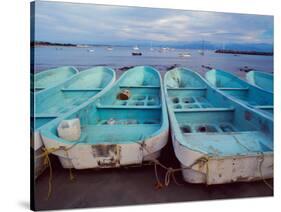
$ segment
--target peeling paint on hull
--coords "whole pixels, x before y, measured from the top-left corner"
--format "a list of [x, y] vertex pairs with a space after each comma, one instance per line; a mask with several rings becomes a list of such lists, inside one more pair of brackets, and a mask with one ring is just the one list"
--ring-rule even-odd
[[[145, 161], [149, 161], [151, 158], [156, 159], [159, 155], [159, 151], [167, 144], [168, 140], [168, 129], [160, 134], [152, 138], [148, 139], [144, 141], [137, 141], [145, 144], [146, 148], [141, 148], [141, 145], [137, 143], [133, 144], [127, 144], [89, 145], [84, 144], [80, 145], [78, 144], [66, 152], [62, 150], [53, 153], [58, 156], [63, 167], [66, 168], [84, 169], [97, 168], [111, 168], [123, 166], [141, 164]], [[47, 148], [59, 148], [60, 144], [55, 145], [53, 141], [48, 142], [48, 138], [43, 138], [46, 143], [52, 143], [53, 145], [46, 145]], [[68, 146], [63, 146], [66, 148]], [[96, 152], [99, 151], [99, 154]]]

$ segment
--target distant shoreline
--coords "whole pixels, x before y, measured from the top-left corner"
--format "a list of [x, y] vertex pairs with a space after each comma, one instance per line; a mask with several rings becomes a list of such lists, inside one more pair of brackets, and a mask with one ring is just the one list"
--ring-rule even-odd
[[[31, 47], [42, 46], [52, 46], [69, 47], [78, 47], [82, 48], [93, 47], [108, 47], [113, 45], [96, 44], [80, 44], [64, 43], [51, 42], [39, 41], [35, 41], [34, 43], [34, 41], [30, 43]], [[116, 46], [118, 46], [117, 44]]]
[[266, 52], [250, 51], [246, 51], [230, 50], [225, 50], [219, 49], [215, 51], [215, 53], [230, 54], [237, 54], [252, 55], [256, 55], [269, 56], [273, 56], [273, 52]]
[[34, 41], [36, 42], [31, 42], [31, 44], [30, 44], [32, 47], [37, 46], [67, 46], [74, 47], [78, 46], [76, 44], [66, 43], [54, 43], [48, 42], [38, 41]]
[[[99, 47], [113, 47], [111, 46], [120, 47], [129, 47], [131, 46], [123, 45], [115, 45], [97, 44], [82, 44], [64, 43], [51, 42], [43, 41], [33, 41], [30, 43], [31, 47], [37, 47], [44, 46], [49, 47], [47, 46], [66, 47], [76, 47], [80, 48]], [[236, 50], [230, 50], [219, 49], [215, 50], [211, 50], [214, 51], [216, 53], [226, 54], [230, 54], [239, 55], [239, 54], [246, 55], [256, 55], [269, 56], [273, 56], [273, 52], [255, 51]], [[181, 49], [183, 48], [178, 48]]]

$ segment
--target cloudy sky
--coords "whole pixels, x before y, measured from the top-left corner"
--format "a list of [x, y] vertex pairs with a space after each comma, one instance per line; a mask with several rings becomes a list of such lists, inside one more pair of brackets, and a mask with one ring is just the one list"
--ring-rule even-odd
[[105, 6], [90, 4], [80, 4], [49, 2], [36, 1], [35, 10], [35, 41], [66, 42], [96, 44], [125, 44], [133, 41], [154, 42], [194, 42], [204, 40], [214, 43], [260, 43], [273, 44], [273, 16], [248, 15], [221, 13], [175, 10], [129, 7]]

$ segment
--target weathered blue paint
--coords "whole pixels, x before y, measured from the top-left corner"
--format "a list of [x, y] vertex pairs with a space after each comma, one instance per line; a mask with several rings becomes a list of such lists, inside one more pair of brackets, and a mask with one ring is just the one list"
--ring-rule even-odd
[[[41, 130], [41, 135], [46, 138], [55, 142], [59, 142], [62, 144], [71, 144], [72, 142], [64, 140], [58, 137], [57, 132], [57, 128], [60, 122], [64, 120], [76, 118], [80, 119], [82, 134], [80, 140], [79, 145], [88, 144], [92, 145], [97, 144], [127, 144], [139, 142], [158, 135], [168, 130], [168, 119], [165, 102], [162, 90], [161, 77], [158, 71], [151, 67], [145, 66], [141, 66], [130, 69], [122, 75], [116, 83], [107, 92], [76, 108], [46, 125]], [[117, 99], [117, 95], [124, 89], [130, 90], [131, 95], [128, 100], [123, 100]]]
[[239, 101], [248, 106], [254, 108], [254, 109], [263, 113], [268, 116], [273, 116], [273, 93], [269, 92], [257, 87], [252, 85], [232, 74], [221, 70], [214, 69], [209, 71], [205, 74], [205, 78], [214, 86], [220, 90], [225, 94], [233, 98], [237, 101]]
[[113, 69], [102, 67], [96, 67], [83, 71], [60, 84], [44, 90], [38, 92], [34, 94], [34, 110], [32, 113], [32, 122], [34, 119], [35, 123], [34, 126], [36, 130], [41, 127], [45, 124], [54, 119], [87, 101], [99, 93], [106, 90], [110, 88], [115, 80], [115, 73]]
[[265, 90], [269, 92], [273, 93], [274, 82], [273, 81], [273, 75], [269, 73], [258, 71], [251, 71], [245, 75], [247, 76], [246, 77], [247, 81], [253, 85]]
[[52, 69], [50, 69], [31, 75], [31, 80], [32, 86], [33, 91], [37, 92], [38, 91], [55, 86], [69, 79], [73, 76], [78, 73], [78, 70], [76, 68], [72, 67], [64, 66], [66, 67], [60, 67]]
[[[272, 117], [266, 116], [253, 108], [231, 97], [224, 92], [217, 89], [210, 84], [198, 74], [190, 70], [183, 68], [177, 68], [166, 73], [164, 80], [165, 92], [172, 131], [173, 140], [177, 141], [183, 146], [195, 152], [211, 157], [224, 157], [228, 156], [232, 157], [244, 155], [256, 155], [260, 153], [267, 153], [272, 154], [273, 150], [273, 121]], [[235, 80], [229, 80], [223, 77], [215, 78], [214, 76], [208, 79], [218, 87], [247, 88], [245, 83]], [[176, 152], [177, 157], [181, 158], [180, 153]], [[211, 71], [208, 76], [212, 73]]]

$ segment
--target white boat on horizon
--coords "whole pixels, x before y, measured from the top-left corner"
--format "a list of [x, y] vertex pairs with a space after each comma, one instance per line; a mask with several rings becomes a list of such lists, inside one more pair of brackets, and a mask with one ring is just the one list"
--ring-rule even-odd
[[132, 57], [133, 56], [141, 56], [142, 54], [142, 53], [139, 48], [140, 47], [137, 46], [133, 47]]
[[86, 48], [90, 46], [82, 44], [81, 44], [77, 44], [79, 45], [76, 45], [76, 47], [81, 48]]
[[181, 57], [183, 58], [187, 57], [191, 57], [191, 54], [188, 52], [182, 52], [178, 54], [180, 58]]
[[138, 49], [139, 51], [139, 47], [136, 45], [137, 46], [133, 47], [133, 50], [137, 51]]

